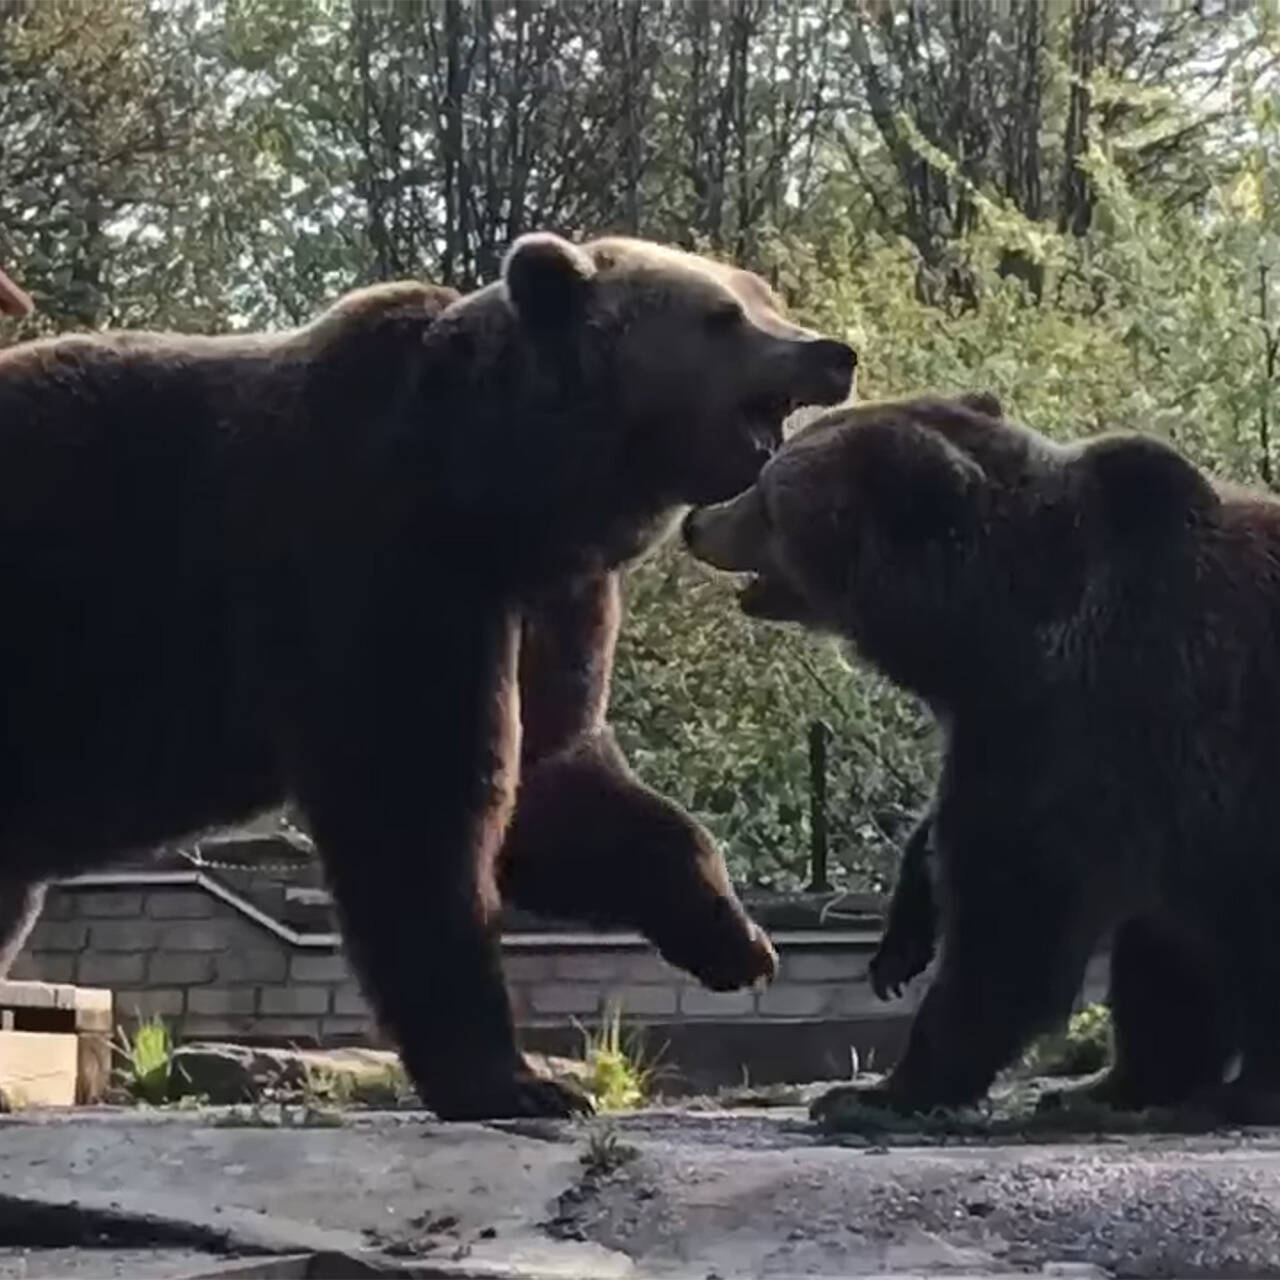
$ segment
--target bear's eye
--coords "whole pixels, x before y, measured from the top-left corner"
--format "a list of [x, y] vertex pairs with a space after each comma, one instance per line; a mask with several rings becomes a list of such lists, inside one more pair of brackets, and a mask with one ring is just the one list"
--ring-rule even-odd
[[734, 300], [726, 300], [715, 304], [705, 315], [705, 323], [708, 329], [713, 332], [727, 332], [737, 327], [745, 318], [741, 305]]

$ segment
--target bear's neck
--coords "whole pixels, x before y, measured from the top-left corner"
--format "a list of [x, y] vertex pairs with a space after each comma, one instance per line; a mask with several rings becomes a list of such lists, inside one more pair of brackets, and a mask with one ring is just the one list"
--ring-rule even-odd
[[656, 478], [640, 472], [644, 451], [631, 448], [634, 437], [600, 388], [609, 385], [602, 358], [588, 347], [563, 364], [533, 351], [506, 306], [445, 317], [431, 332], [419, 393], [425, 413], [421, 462], [435, 478], [436, 497], [464, 531], [537, 578], [619, 566], [644, 553], [670, 532], [681, 509]]

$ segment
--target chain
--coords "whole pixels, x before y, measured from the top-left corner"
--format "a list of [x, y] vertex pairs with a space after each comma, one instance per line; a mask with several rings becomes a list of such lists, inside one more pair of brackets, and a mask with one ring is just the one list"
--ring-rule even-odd
[[176, 851], [194, 866], [205, 869], [239, 872], [266, 873], [290, 873], [314, 868], [315, 863], [311, 860], [289, 863], [234, 863], [205, 858], [201, 853], [184, 850]]
[[[193, 848], [178, 847], [174, 851], [194, 866], [208, 869], [228, 871], [274, 873], [290, 873], [312, 869], [316, 866], [313, 856], [294, 862], [228, 862], [207, 858], [198, 845]], [[307, 834], [286, 821], [281, 828], [290, 844], [310, 850], [315, 848]]]

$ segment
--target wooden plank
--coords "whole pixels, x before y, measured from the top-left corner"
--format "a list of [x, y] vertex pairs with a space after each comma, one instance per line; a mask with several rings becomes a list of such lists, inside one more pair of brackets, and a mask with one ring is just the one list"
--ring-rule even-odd
[[76, 1100], [78, 1071], [78, 1038], [75, 1034], [17, 1031], [0, 1031], [0, 1090], [11, 1107], [44, 1106], [72, 1106]]
[[110, 1033], [112, 1029], [112, 992], [107, 989], [75, 986], [71, 984], [0, 980], [0, 1011], [14, 1011], [14, 1026], [20, 1029], [50, 1031], [63, 1029], [100, 1031]]

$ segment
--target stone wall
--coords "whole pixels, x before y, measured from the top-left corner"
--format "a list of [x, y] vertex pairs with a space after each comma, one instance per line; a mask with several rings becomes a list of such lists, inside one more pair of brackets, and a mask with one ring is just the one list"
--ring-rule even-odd
[[[87, 876], [55, 886], [13, 977], [111, 988], [118, 1020], [162, 1014], [181, 1038], [312, 1044], [383, 1044], [334, 933], [304, 933], [278, 921], [216, 880], [196, 871]], [[664, 963], [638, 936], [547, 932], [508, 934], [504, 939], [504, 964], [516, 1013], [528, 1044], [561, 1053], [579, 1038], [578, 1024], [591, 1022], [615, 1001], [629, 1024], [642, 1024], [671, 1046], [679, 1070], [701, 1087], [748, 1077], [757, 1082], [846, 1073], [851, 1045], [865, 1062], [876, 1052], [894, 1054], [919, 992], [889, 1006], [874, 1000], [863, 975], [879, 932], [876, 928], [816, 931], [774, 930], [782, 964], [778, 980], [766, 989], [715, 995]], [[1096, 974], [1087, 994], [1097, 998]]]
[[376, 1034], [373, 1021], [341, 954], [330, 937], [295, 935], [236, 900], [199, 875], [175, 873], [153, 877], [89, 877], [52, 887], [25, 953], [18, 960], [13, 977], [112, 988], [118, 1019], [163, 1015], [184, 1038], [252, 1038], [264, 1041], [311, 1043], [368, 1043]]

